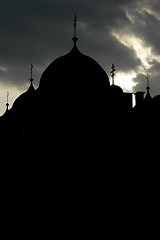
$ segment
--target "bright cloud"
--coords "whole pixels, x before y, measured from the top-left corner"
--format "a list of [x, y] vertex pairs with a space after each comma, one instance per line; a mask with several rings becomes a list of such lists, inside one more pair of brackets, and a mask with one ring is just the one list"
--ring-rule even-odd
[[[142, 1], [137, 1], [136, 4], [137, 5], [136, 10], [137, 12], [143, 15], [146, 13], [149, 13], [147, 14], [154, 16], [159, 22], [160, 20], [160, 15], [159, 11], [154, 11], [156, 10], [152, 8], [151, 1], [148, 1], [148, 3], [144, 3], [143, 1], [141, 2]], [[154, 0], [155, 4], [157, 1], [158, 0]]]
[[118, 33], [114, 31], [111, 32], [112, 36], [113, 36], [121, 43], [127, 47], [134, 50], [137, 56], [141, 61], [141, 66], [139, 66], [139, 72], [144, 73], [146, 74], [146, 70], [147, 72], [152, 66], [152, 62], [155, 60], [160, 63], [160, 55], [157, 55], [153, 54], [151, 46], [147, 46], [146, 43], [136, 36], [135, 35], [121, 32]]
[[134, 87], [138, 84], [134, 82], [133, 79], [136, 78], [136, 74], [133, 70], [133, 72], [127, 73], [121, 72], [117, 72], [117, 73], [115, 77], [115, 84], [118, 85], [125, 91], [133, 92], [133, 87]]
[[1, 67], [0, 66], [0, 71], [7, 72], [7, 68]]

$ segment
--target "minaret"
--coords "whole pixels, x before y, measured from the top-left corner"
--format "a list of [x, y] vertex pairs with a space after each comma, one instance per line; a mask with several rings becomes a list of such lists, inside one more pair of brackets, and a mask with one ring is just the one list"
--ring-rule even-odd
[[116, 68], [115, 70], [115, 66], [112, 62], [111, 70], [112, 69], [110, 73], [111, 73], [112, 81], [112, 85], [114, 85], [114, 80], [115, 72]]
[[75, 48], [76, 47], [76, 43], [78, 40], [77, 35], [77, 31], [76, 33], [77, 29], [77, 17], [75, 13], [74, 20], [74, 24], [73, 22], [74, 30], [74, 37], [72, 39], [74, 43]]

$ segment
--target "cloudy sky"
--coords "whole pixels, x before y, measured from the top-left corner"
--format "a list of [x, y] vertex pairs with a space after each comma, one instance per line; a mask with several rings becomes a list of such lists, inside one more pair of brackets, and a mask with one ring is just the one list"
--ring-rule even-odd
[[154, 95], [160, 94], [160, 0], [1, 0], [0, 15], [0, 116], [5, 111], [6, 95], [8, 90], [10, 107], [17, 96], [26, 90], [29, 86], [30, 70], [30, 63], [34, 65], [33, 73], [34, 81], [34, 87], [38, 87], [40, 76], [47, 66], [51, 62], [56, 58], [69, 52], [73, 45], [72, 39], [73, 33], [73, 22], [74, 14], [77, 14], [78, 21], [77, 25], [78, 47], [81, 52], [92, 57], [99, 62], [106, 71], [110, 78], [110, 68], [112, 63], [116, 64], [116, 69], [115, 83], [121, 86], [123, 90], [131, 92], [139, 91], [145, 91], [146, 85], [145, 75], [148, 73], [150, 77], [151, 94]]

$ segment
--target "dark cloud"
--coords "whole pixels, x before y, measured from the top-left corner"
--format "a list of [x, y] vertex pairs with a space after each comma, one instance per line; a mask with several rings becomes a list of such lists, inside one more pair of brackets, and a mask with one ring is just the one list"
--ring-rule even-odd
[[155, 0], [156, 1], [137, 1], [137, 4], [134, 4], [134, 7], [131, 7], [127, 9], [127, 10], [131, 17], [133, 17], [134, 21], [135, 22], [130, 22], [129, 26], [128, 24], [128, 29], [133, 33], [139, 37], [145, 42], [149, 45], [152, 46], [153, 50], [156, 54], [160, 54], [160, 44], [159, 46], [160, 33], [159, 29], [160, 23], [160, 12], [159, 14], [160, 6], [160, 2]]
[[[0, 68], [6, 68], [7, 72], [0, 70], [0, 81], [7, 84], [15, 85], [18, 87], [25, 85], [29, 78], [29, 72], [30, 64], [34, 63], [34, 71], [35, 85], [38, 86], [40, 76], [48, 64], [56, 58], [70, 51], [73, 44], [71, 40], [73, 33], [73, 18], [75, 11], [78, 16], [78, 25], [77, 30], [79, 39], [78, 44], [80, 50], [96, 59], [109, 73], [111, 64], [114, 61], [119, 71], [123, 72], [136, 71], [141, 63], [134, 50], [125, 46], [111, 35], [111, 31], [128, 31], [128, 33], [134, 34], [140, 38], [147, 44], [152, 47], [154, 54], [160, 54], [159, 43], [160, 36], [159, 29], [160, 21], [153, 12], [155, 11], [158, 15], [158, 8], [160, 9], [160, 1], [148, 1], [142, 0], [138, 1], [120, 0], [57, 0], [6, 0], [2, 0], [0, 11], [0, 27], [1, 31], [0, 46]], [[157, 79], [160, 72], [158, 68], [159, 62], [154, 60], [150, 71], [156, 71], [156, 76], [153, 76], [153, 89], [157, 89], [160, 85]], [[142, 75], [141, 72], [135, 80], [138, 84], [135, 89], [146, 87], [142, 83]], [[152, 13], [142, 9], [142, 6], [152, 9]]]

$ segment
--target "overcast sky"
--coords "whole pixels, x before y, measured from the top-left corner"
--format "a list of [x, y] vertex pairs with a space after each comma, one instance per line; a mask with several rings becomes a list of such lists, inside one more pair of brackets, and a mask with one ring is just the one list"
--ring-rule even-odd
[[33, 74], [35, 87], [38, 87], [40, 77], [48, 64], [58, 57], [65, 54], [70, 51], [73, 45], [72, 39], [73, 33], [73, 21], [75, 12], [78, 18], [77, 27], [78, 47], [81, 52], [92, 57], [101, 64], [110, 78], [110, 68], [112, 63], [116, 64], [116, 69], [115, 83], [121, 85], [125, 91], [135, 92], [136, 90], [145, 91], [146, 85], [145, 75], [148, 73], [150, 77], [151, 94], [154, 95], [160, 94], [160, 0], [60, 0], [1, 0], [0, 13], [0, 112], [0, 116], [5, 110], [6, 94], [9, 90], [9, 97], [10, 107], [17, 96], [28, 88], [30, 75], [30, 64], [34, 64]]

